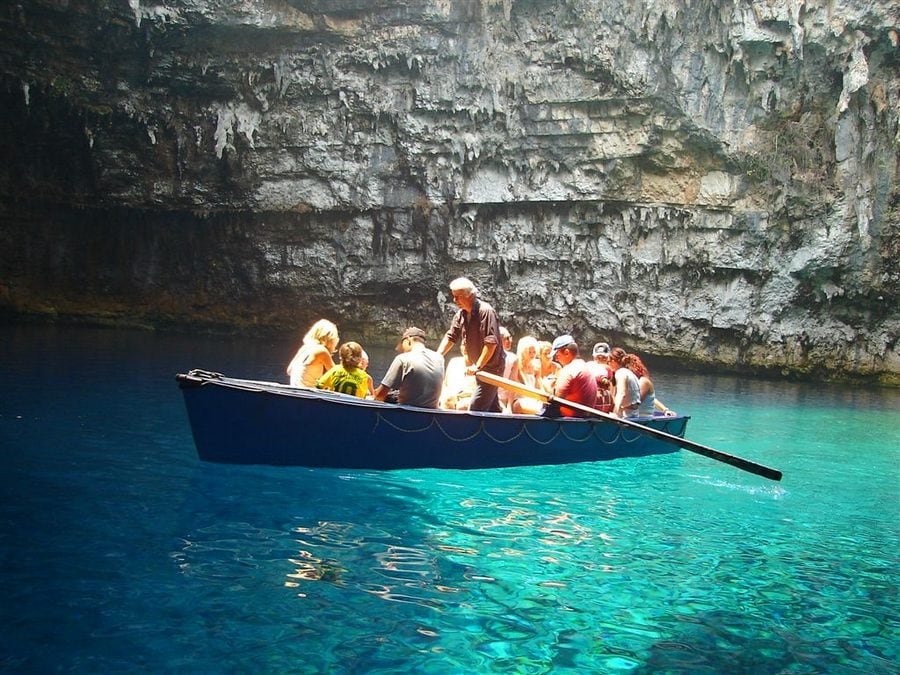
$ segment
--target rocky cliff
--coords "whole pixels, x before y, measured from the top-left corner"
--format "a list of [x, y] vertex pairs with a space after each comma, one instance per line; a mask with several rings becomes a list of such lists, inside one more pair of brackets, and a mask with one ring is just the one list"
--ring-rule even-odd
[[412, 322], [438, 333], [450, 319], [446, 281], [463, 273], [473, 278], [515, 334], [573, 332], [585, 346], [601, 335], [640, 351], [739, 369], [767, 369], [817, 376], [854, 373], [897, 383], [900, 372], [898, 153], [900, 101], [900, 12], [895, 1], [805, 2], [801, 0], [407, 0], [175, 0], [33, 0], [5, 3], [0, 12], [0, 149], [0, 304], [10, 312], [84, 316], [122, 321], [301, 330], [320, 314], [337, 320], [345, 336], [383, 337]]

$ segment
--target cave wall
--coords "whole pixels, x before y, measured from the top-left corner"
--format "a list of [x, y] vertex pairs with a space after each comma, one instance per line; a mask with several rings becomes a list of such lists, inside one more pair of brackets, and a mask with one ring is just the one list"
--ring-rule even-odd
[[898, 380], [898, 292], [898, 9], [890, 2], [815, 3], [777, 0], [770, 2], [415, 1], [393, 2], [270, 0], [251, 3], [36, 0], [0, 8], [0, 157], [0, 303], [8, 312], [90, 317], [135, 323], [297, 330], [321, 314], [373, 340], [413, 321], [438, 333], [449, 319], [447, 280], [471, 275], [516, 334], [573, 331], [586, 345], [601, 335], [643, 351], [726, 367], [761, 368], [819, 376], [853, 373]]

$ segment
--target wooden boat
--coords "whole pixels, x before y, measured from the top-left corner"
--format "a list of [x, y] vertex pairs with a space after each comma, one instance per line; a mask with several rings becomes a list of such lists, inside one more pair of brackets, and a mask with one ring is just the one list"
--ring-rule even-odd
[[[554, 419], [535, 416], [425, 409], [361, 399], [341, 394], [260, 381], [238, 379], [196, 369], [176, 376], [185, 400], [195, 443], [201, 460], [226, 463], [286, 465], [348, 469], [388, 469], [433, 468], [472, 469], [585, 462], [676, 452], [687, 428], [688, 416], [634, 418], [629, 427], [604, 418]], [[659, 432], [659, 437], [642, 432], [633, 422]]]

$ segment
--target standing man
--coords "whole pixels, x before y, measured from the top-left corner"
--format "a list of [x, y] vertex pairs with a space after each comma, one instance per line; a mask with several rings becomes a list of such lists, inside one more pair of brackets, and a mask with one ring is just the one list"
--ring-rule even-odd
[[[572, 335], [561, 335], [553, 341], [550, 355], [552, 360], [559, 363], [562, 367], [557, 376], [554, 392], [555, 397], [569, 400], [588, 407], [594, 407], [597, 396], [597, 385], [596, 378], [587, 365], [579, 356], [579, 350]], [[560, 414], [565, 417], [586, 417], [585, 413], [560, 404]]]
[[[449, 351], [456, 342], [462, 341], [466, 365], [466, 374], [473, 375], [480, 370], [502, 376], [505, 365], [505, 353], [501, 344], [500, 327], [496, 312], [489, 304], [478, 299], [476, 288], [471, 280], [461, 277], [451, 282], [449, 286], [455, 303], [459, 308], [439, 346], [437, 352], [443, 356]], [[497, 387], [478, 381], [469, 409], [475, 411], [501, 412]]]
[[425, 340], [426, 334], [421, 328], [409, 327], [404, 332], [396, 348], [398, 354], [393, 360], [381, 383], [375, 391], [374, 398], [383, 401], [391, 390], [398, 390], [397, 403], [424, 408], [437, 408], [442, 386], [444, 371], [444, 363], [442, 355], [426, 347]]

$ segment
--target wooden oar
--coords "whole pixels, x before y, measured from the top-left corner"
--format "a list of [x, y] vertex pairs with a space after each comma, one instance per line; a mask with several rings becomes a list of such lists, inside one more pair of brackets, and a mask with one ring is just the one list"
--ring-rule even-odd
[[605, 419], [618, 425], [628, 427], [664, 440], [685, 449], [731, 465], [743, 470], [777, 481], [781, 480], [783, 472], [715, 449], [648, 426], [609, 414], [587, 406], [534, 389], [518, 382], [479, 370], [476, 374], [477, 379], [484, 383], [497, 386], [548, 403], [556, 403], [589, 415]]

